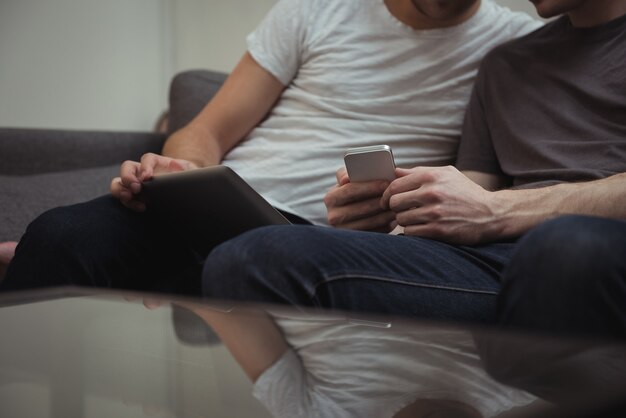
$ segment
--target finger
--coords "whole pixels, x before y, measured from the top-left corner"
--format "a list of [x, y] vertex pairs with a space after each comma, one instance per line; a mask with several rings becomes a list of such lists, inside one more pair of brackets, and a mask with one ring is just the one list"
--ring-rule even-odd
[[423, 185], [435, 181], [436, 176], [435, 172], [437, 168], [429, 167], [417, 167], [410, 170], [402, 169], [396, 169], [396, 174], [400, 176], [393, 181], [392, 181], [389, 186], [384, 192], [381, 201], [381, 205], [385, 208], [389, 208], [389, 201], [391, 197], [396, 194], [418, 189]]
[[114, 197], [119, 199], [120, 197], [120, 193], [122, 188], [121, 179], [120, 177], [116, 177], [111, 181], [110, 186], [110, 192]]
[[[122, 185], [130, 190], [133, 190], [133, 187], [136, 188], [140, 185], [139, 170], [140, 172], [140, 164], [137, 162], [128, 160], [122, 163], [120, 170], [120, 179]], [[137, 186], [132, 186], [136, 184]]]
[[144, 298], [143, 301], [143, 305], [148, 309], [153, 310], [159, 308], [163, 303], [161, 300], [157, 299]]
[[133, 194], [132, 191], [122, 185], [120, 178], [116, 178], [112, 180], [111, 187], [111, 192], [114, 197], [120, 200], [121, 203], [126, 207], [132, 210], [139, 212], [143, 212], [146, 210], [146, 206], [144, 202], [138, 199], [137, 200], [137, 195]]
[[345, 224], [364, 218], [373, 216], [383, 212], [378, 203], [379, 198], [372, 198], [345, 206], [336, 207], [329, 209], [327, 217], [330, 225], [337, 227], [341, 227]]
[[190, 162], [184, 160], [172, 159], [168, 164], [168, 172], [177, 172], [184, 171], [188, 170], [192, 168]]
[[439, 219], [433, 215], [431, 208], [427, 207], [420, 207], [418, 208], [414, 208], [400, 212], [395, 212], [395, 219], [400, 226], [407, 227], [413, 225], [421, 225], [431, 223]]
[[133, 198], [133, 194], [131, 190], [123, 185], [120, 177], [116, 177], [111, 181], [110, 190], [112, 195], [123, 202], [129, 201]]
[[141, 181], [145, 181], [153, 177], [155, 173], [162, 172], [169, 172], [170, 165], [172, 158], [162, 156], [158, 154], [152, 153], [146, 153], [141, 157], [140, 166], [140, 177]]
[[349, 178], [345, 167], [341, 167], [341, 168], [337, 170], [336, 175], [337, 184], [341, 186], [342, 185], [346, 184], [349, 182]]
[[342, 226], [341, 228], [345, 229], [367, 231], [373, 231], [387, 233], [392, 230], [390, 226], [394, 220], [395, 214], [392, 212], [386, 211], [388, 212], [383, 212], [371, 217], [364, 218], [350, 222]]
[[182, 159], [176, 159], [152, 153], [147, 153], [142, 156], [141, 161], [140, 178], [143, 182], [153, 177], [157, 173], [165, 173], [185, 171], [197, 168], [199, 167], [190, 161]]
[[396, 178], [404, 177], [413, 173], [415, 169], [407, 169], [396, 167], [395, 170]]
[[387, 205], [388, 209], [396, 213], [398, 213], [412, 209], [421, 207], [428, 204], [421, 189], [417, 189], [402, 193], [395, 194], [391, 196]]
[[334, 207], [341, 206], [375, 197], [380, 197], [385, 189], [386, 189], [389, 183], [385, 181], [375, 181], [371, 182], [349, 183], [331, 190], [327, 195], [327, 199], [324, 200], [328, 207]]

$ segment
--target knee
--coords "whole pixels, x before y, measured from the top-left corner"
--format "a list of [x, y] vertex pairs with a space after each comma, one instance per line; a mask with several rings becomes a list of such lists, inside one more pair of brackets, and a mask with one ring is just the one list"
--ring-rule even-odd
[[505, 281], [515, 280], [519, 286], [557, 286], [562, 290], [588, 290], [589, 286], [595, 287], [614, 277], [615, 270], [623, 269], [622, 255], [626, 245], [626, 240], [620, 228], [616, 228], [616, 224], [622, 228], [626, 228], [626, 223], [606, 219], [581, 216], [566, 216], [545, 223], [530, 232], [520, 241], [519, 246], [505, 272]]
[[[610, 316], [605, 307], [613, 305], [618, 299], [625, 296], [626, 264], [622, 256], [626, 251], [626, 222], [583, 216], [566, 216], [543, 224], [528, 233], [520, 242], [517, 250], [503, 274], [503, 288], [500, 296], [499, 307], [502, 319], [518, 317], [525, 317], [524, 321], [547, 323], [550, 316], [556, 321], [577, 318], [581, 320], [586, 315], [594, 315], [603, 312]], [[531, 321], [530, 316], [537, 317]]]
[[72, 232], [72, 226], [67, 217], [65, 208], [57, 208], [45, 212], [30, 223], [20, 241], [12, 261], [7, 271], [7, 275], [2, 285], [4, 290], [14, 290], [61, 285], [74, 284], [75, 275], [68, 274], [67, 266], [76, 264], [73, 247], [75, 243], [71, 236]]
[[304, 237], [310, 232], [314, 232], [315, 228], [308, 226], [297, 226], [273, 226], [260, 228], [250, 231], [220, 245], [211, 252], [205, 262], [202, 277], [203, 296], [210, 298], [253, 301], [271, 303], [295, 303], [294, 296], [301, 297], [305, 289], [302, 279], [302, 271], [312, 267], [307, 255], [311, 249], [311, 240]]
[[46, 211], [29, 224], [21, 241], [21, 248], [24, 247], [34, 250], [44, 250], [50, 248], [56, 251], [64, 249], [74, 241], [70, 239], [71, 231], [73, 228], [71, 223], [67, 216], [67, 212], [66, 208], [61, 207]]
[[267, 249], [272, 252], [268, 245], [264, 245], [265, 232], [262, 228], [241, 235], [217, 246], [210, 253], [205, 261], [202, 274], [203, 286], [203, 293], [213, 297], [233, 296], [225, 292], [231, 293], [239, 289], [229, 284], [235, 282], [242, 286], [257, 270], [264, 271], [266, 259], [260, 253], [262, 249]]
[[102, 208], [116, 203], [101, 198], [87, 203], [54, 208], [43, 213], [29, 224], [24, 235], [20, 241], [20, 251], [29, 253], [29, 257], [38, 257], [67, 258], [97, 256], [101, 248], [99, 244], [105, 239], [114, 222], [102, 215]]

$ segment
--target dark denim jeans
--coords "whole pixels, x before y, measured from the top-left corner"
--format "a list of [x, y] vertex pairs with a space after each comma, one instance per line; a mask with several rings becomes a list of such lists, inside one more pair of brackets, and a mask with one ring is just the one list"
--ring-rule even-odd
[[206, 254], [200, 255], [165, 225], [148, 213], [138, 214], [124, 207], [116, 200], [108, 195], [85, 203], [53, 209], [43, 214], [29, 225], [16, 250], [15, 257], [8, 268], [5, 279], [0, 285], [0, 291], [4, 291], [53, 286], [70, 285], [200, 294], [200, 274]]
[[202, 285], [206, 297], [409, 315], [435, 319], [492, 322], [499, 320], [501, 324], [549, 331], [553, 330], [618, 335], [626, 335], [626, 222], [589, 217], [572, 216], [545, 223], [526, 235], [519, 243], [498, 243], [473, 247], [455, 246], [421, 238], [339, 230], [309, 226], [288, 226], [259, 228], [218, 246], [203, 263], [207, 255], [189, 246], [186, 241], [149, 214], [138, 214], [128, 210], [110, 196], [84, 203], [52, 210], [42, 215], [29, 226], [0, 286], [1, 291], [71, 284], [75, 285], [200, 294], [200, 276], [204, 262]]
[[281, 226], [256, 229], [217, 247], [206, 261], [203, 274], [203, 290], [206, 297], [395, 314], [410, 315], [434, 319], [473, 321], [485, 323], [499, 322], [505, 326], [547, 331], [626, 336], [626, 222], [591, 217], [569, 216], [542, 224], [517, 243], [498, 243], [474, 247], [455, 246], [421, 238], [298, 226]]
[[540, 225], [524, 236], [503, 274], [503, 285], [498, 305], [499, 322], [503, 325], [530, 329], [534, 331], [585, 334], [592, 336], [609, 336], [626, 337], [626, 222], [593, 217], [577, 216], [566, 216]]
[[203, 288], [205, 296], [237, 300], [281, 303], [301, 306], [408, 315], [430, 318], [490, 322], [495, 319], [496, 297], [500, 288], [500, 273], [515, 247], [513, 243], [502, 243], [476, 247], [460, 247], [421, 238], [342, 230], [308, 226], [277, 226], [256, 229], [217, 247], [208, 257], [203, 274]]

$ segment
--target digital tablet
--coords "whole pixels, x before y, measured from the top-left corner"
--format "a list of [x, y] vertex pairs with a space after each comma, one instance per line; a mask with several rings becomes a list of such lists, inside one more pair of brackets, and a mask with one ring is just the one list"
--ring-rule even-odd
[[229, 167], [220, 165], [195, 170], [157, 175], [143, 184], [140, 198], [146, 202], [146, 211], [155, 216], [196, 245], [210, 247], [257, 227], [272, 225], [290, 224], [289, 220], [269, 203]]

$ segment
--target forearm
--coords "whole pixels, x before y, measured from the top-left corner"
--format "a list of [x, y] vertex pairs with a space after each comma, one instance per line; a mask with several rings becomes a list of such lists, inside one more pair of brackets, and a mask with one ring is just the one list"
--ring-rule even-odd
[[266, 314], [260, 311], [237, 312], [225, 313], [215, 311], [205, 307], [195, 306], [190, 308], [199, 316], [213, 329], [244, 371], [253, 382], [257, 380], [261, 374], [282, 357], [289, 347], [281, 331], [272, 319]]
[[545, 221], [560, 216], [570, 214], [597, 216], [616, 219], [626, 219], [626, 172], [600, 180], [581, 183], [565, 183], [543, 188], [523, 190], [502, 190], [494, 193], [494, 205], [497, 222], [498, 238], [510, 238], [519, 236], [526, 232], [533, 227]]
[[204, 167], [219, 164], [223, 156], [223, 152], [217, 139], [212, 134], [210, 130], [192, 123], [172, 134], [165, 143], [162, 152], [163, 156], [190, 161], [199, 167]]
[[226, 153], [237, 145], [252, 130], [259, 124], [272, 108], [285, 88], [278, 79], [258, 64], [247, 52], [215, 96], [189, 124], [172, 135], [166, 142], [162, 152], [164, 156], [190, 161], [199, 167], [219, 164]]

